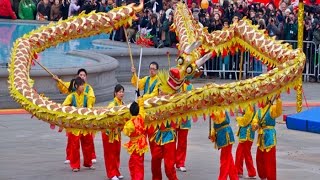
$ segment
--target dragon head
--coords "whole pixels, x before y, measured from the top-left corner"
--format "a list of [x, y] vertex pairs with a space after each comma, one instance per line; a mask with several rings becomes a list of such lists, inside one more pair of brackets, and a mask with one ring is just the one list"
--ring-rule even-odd
[[205, 54], [203, 57], [198, 49], [200, 47], [201, 43], [200, 41], [195, 41], [195, 42], [187, 46], [186, 47], [176, 60], [177, 64], [177, 66], [173, 68], [170, 69], [169, 73], [168, 84], [172, 89], [177, 90], [182, 86], [185, 81], [195, 77], [200, 73], [201, 73], [200, 69], [205, 62], [212, 57], [212, 53]]

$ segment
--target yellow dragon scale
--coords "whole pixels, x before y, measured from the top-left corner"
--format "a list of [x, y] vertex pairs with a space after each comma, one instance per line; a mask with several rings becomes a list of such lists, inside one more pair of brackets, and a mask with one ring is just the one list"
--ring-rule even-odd
[[[202, 46], [194, 57], [199, 58], [201, 54], [200, 49], [210, 52], [220, 53], [235, 46], [242, 47], [248, 50], [263, 61], [277, 67], [266, 74], [250, 79], [223, 85], [209, 84], [185, 93], [179, 93], [171, 95], [155, 97], [145, 100], [146, 124], [150, 126], [170, 121], [180, 120], [188, 116], [194, 117], [198, 115], [208, 114], [216, 110], [235, 110], [240, 107], [245, 108], [253, 103], [262, 102], [274, 95], [296, 85], [297, 81], [301, 76], [306, 58], [300, 49], [294, 50], [290, 47], [272, 39], [266, 36], [247, 20], [243, 20], [228, 29], [211, 33], [211, 35], [197, 24], [184, 4], [179, 3], [175, 12], [174, 27], [180, 40], [179, 50], [183, 49], [196, 40], [202, 41]], [[12, 50], [11, 61], [9, 68], [9, 87], [11, 95], [25, 109], [38, 118], [52, 124], [72, 130], [77, 133], [107, 129], [122, 126], [130, 117], [128, 109], [129, 105], [111, 108], [80, 108], [64, 106], [39, 95], [29, 83], [29, 73], [31, 62], [36, 53], [40, 52], [47, 48], [69, 40], [110, 31], [123, 25], [130, 24], [135, 17], [135, 13], [142, 9], [130, 5], [115, 9], [108, 13], [93, 13], [76, 17], [40, 28], [20, 38], [16, 41]]]

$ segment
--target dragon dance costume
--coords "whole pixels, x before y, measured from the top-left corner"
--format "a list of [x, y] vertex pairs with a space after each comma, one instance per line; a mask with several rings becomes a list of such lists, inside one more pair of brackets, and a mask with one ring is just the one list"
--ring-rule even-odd
[[232, 154], [232, 145], [235, 141], [233, 132], [230, 126], [230, 120], [228, 114], [225, 112], [214, 112], [212, 115], [212, 119], [214, 119], [213, 130], [212, 128], [211, 136], [215, 136], [215, 147], [219, 149], [221, 149], [220, 158], [220, 169], [219, 180], [224, 180], [228, 178], [229, 175], [230, 180], [239, 180], [236, 168], [234, 164], [234, 162]]
[[[186, 119], [182, 121], [176, 130], [177, 141], [176, 154], [176, 168], [177, 168], [183, 171], [186, 171], [185, 167], [185, 163], [187, 151], [187, 138], [189, 130], [190, 128], [191, 130], [191, 118], [189, 118], [187, 117]], [[182, 91], [184, 92], [192, 90], [193, 88], [192, 84], [187, 84], [185, 83], [182, 87]], [[180, 168], [184, 168], [185, 169], [180, 169]]]
[[[121, 176], [121, 174], [119, 170], [120, 166], [120, 162], [121, 142], [121, 129], [117, 128], [112, 130], [107, 130], [106, 132], [102, 132], [102, 140], [103, 144], [104, 156], [106, 172], [108, 178], [111, 178], [115, 176], [117, 177]], [[113, 101], [107, 106], [109, 107], [113, 107], [123, 105], [123, 102], [116, 97], [115, 97]]]
[[[95, 95], [93, 89], [89, 84], [85, 83], [84, 85], [85, 89], [85, 92], [87, 95], [88, 100], [91, 102], [92, 106], [95, 104]], [[57, 87], [62, 94], [68, 94], [70, 93], [68, 89], [69, 85], [70, 87], [70, 82], [68, 82], [58, 81], [56, 85], [57, 85]], [[95, 147], [94, 145], [93, 136], [92, 134], [88, 134], [88, 136], [92, 136], [92, 143], [88, 143], [93, 146], [91, 148], [92, 155], [92, 159], [96, 159]], [[66, 150], [66, 160], [70, 160], [70, 145], [69, 138], [68, 138]], [[75, 89], [72, 90], [75, 91]]]
[[[275, 118], [279, 117], [282, 113], [282, 101], [279, 99], [277, 99], [276, 104], [271, 106], [270, 109], [267, 106], [258, 110], [253, 121], [253, 125], [259, 127], [258, 131], [257, 150], [256, 158], [257, 168], [258, 174], [261, 179], [276, 180], [276, 131], [274, 127], [276, 123]], [[262, 116], [265, 114], [265, 117]]]
[[[146, 99], [150, 97], [152, 97], [158, 95], [158, 87], [159, 85], [158, 76], [156, 75], [152, 77], [150, 76], [145, 76], [144, 78], [140, 79], [139, 78], [138, 87], [139, 90], [143, 90], [144, 93], [143, 97]], [[131, 81], [132, 85], [135, 87], [136, 87], [138, 78], [136, 75], [137, 74], [133, 74]]]
[[176, 147], [176, 143], [175, 139], [176, 139], [175, 125], [172, 125], [168, 123], [166, 124], [156, 128], [151, 136], [149, 136], [149, 143], [151, 151], [151, 155], [152, 157], [151, 161], [152, 179], [155, 180], [160, 180], [162, 179], [162, 175], [161, 168], [162, 159], [164, 159], [165, 173], [168, 179], [171, 180], [177, 180], [176, 171], [174, 165], [175, 165], [175, 161], [176, 155], [175, 156]]
[[[84, 162], [83, 166], [86, 167], [91, 167], [92, 165], [92, 150], [93, 142], [92, 135], [90, 134], [80, 134], [76, 135], [70, 132], [67, 133], [68, 137], [68, 144], [69, 146], [67, 150], [68, 155], [70, 162], [70, 166], [73, 170], [76, 169], [80, 170], [80, 140], [83, 154]], [[86, 107], [91, 108], [93, 103], [91, 102], [86, 93], [81, 93], [80, 95], [76, 92], [74, 92], [68, 95], [63, 103], [63, 105], [68, 106], [73, 105], [71, 106], [80, 107]]]
[[[162, 180], [161, 164], [163, 158], [164, 159], [165, 169], [165, 173], [169, 180], [175, 180], [177, 179], [175, 167], [174, 168], [175, 162], [175, 154], [176, 148], [175, 137], [176, 139], [175, 129], [169, 123], [165, 126], [159, 127], [151, 127], [147, 129], [147, 133], [149, 138], [149, 144], [152, 158], [151, 162], [152, 180]], [[160, 84], [160, 80], [159, 80], [157, 75], [150, 77], [152, 76], [147, 76], [139, 80], [139, 84], [138, 85], [139, 89], [144, 91], [143, 97], [146, 98], [152, 97], [158, 95], [158, 89]], [[131, 82], [133, 86], [137, 86], [136, 85], [138, 79], [135, 73], [132, 77]]]
[[256, 176], [256, 172], [255, 167], [254, 167], [251, 153], [251, 149], [253, 142], [255, 134], [256, 133], [252, 130], [252, 126], [251, 124], [256, 112], [254, 106], [253, 108], [249, 107], [245, 110], [245, 114], [241, 117], [237, 117], [236, 120], [238, 123], [239, 128], [237, 134], [239, 141], [239, 143], [236, 152], [236, 158], [235, 163], [237, 170], [238, 173], [240, 177], [243, 176], [243, 162], [245, 161], [246, 166], [248, 171], [248, 176], [250, 177], [254, 177]]
[[146, 135], [146, 129], [144, 125], [144, 120], [145, 116], [143, 100], [141, 97], [138, 101], [139, 105], [139, 112], [138, 116], [132, 116], [130, 120], [126, 122], [126, 123], [123, 130], [124, 134], [130, 137], [130, 141], [125, 144], [124, 145], [130, 155], [129, 164], [129, 168], [130, 172], [131, 180], [144, 180], [144, 153], [148, 151], [148, 145]]

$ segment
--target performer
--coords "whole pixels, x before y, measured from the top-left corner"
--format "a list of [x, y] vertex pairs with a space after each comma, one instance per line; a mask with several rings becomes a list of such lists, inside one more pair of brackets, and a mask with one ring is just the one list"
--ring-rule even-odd
[[[81, 78], [85, 81], [84, 88], [85, 86], [85, 90], [84, 90], [87, 95], [88, 99], [90, 99], [90, 103], [91, 101], [93, 106], [95, 103], [95, 95], [93, 89], [90, 85], [86, 83], [87, 79], [87, 71], [84, 69], [79, 69], [77, 73], [77, 76]], [[56, 80], [57, 84], [57, 87], [62, 94], [68, 94], [74, 92], [75, 90], [71, 85], [70, 87], [70, 82], [65, 82], [60, 79], [56, 76], [54, 76], [53, 79]], [[94, 163], [98, 162], [96, 160], [96, 156], [94, 144], [93, 135], [92, 136], [92, 162]], [[66, 153], [66, 159], [64, 163], [66, 164], [70, 163], [69, 152], [69, 146], [70, 148], [69, 141], [67, 142]]]
[[[185, 166], [186, 155], [187, 151], [187, 142], [188, 132], [191, 127], [191, 119], [190, 117], [186, 117], [186, 119], [182, 121], [181, 122], [179, 126], [176, 130], [177, 141], [176, 154], [176, 167], [179, 171], [184, 172], [188, 171], [187, 170]], [[189, 91], [193, 89], [193, 85], [188, 81], [187, 81], [183, 84], [182, 89], [183, 92]]]
[[[83, 134], [76, 135], [71, 132], [68, 129], [67, 131], [69, 146], [69, 154], [70, 166], [74, 172], [78, 172], [80, 169], [80, 140], [84, 159], [84, 163], [83, 166], [85, 167], [89, 167], [89, 169], [96, 169], [92, 165], [92, 160], [91, 162], [92, 154], [92, 135], [88, 134], [85, 135]], [[91, 108], [93, 105], [93, 103], [84, 91], [84, 85], [85, 83], [83, 79], [79, 77], [76, 77], [78, 78], [71, 80], [70, 85], [76, 89], [75, 91], [68, 95], [63, 104], [65, 106], [86, 107]]]
[[131, 82], [134, 87], [136, 87], [137, 86], [137, 82], [138, 80], [138, 88], [139, 90], [143, 90], [143, 96], [145, 99], [158, 95], [158, 88], [159, 82], [158, 77], [157, 75], [159, 66], [157, 62], [151, 62], [149, 66], [149, 76], [145, 76], [144, 78], [140, 79], [139, 80], [136, 74], [136, 70], [133, 66], [131, 70], [133, 74], [132, 77]]
[[230, 120], [228, 114], [225, 112], [217, 112], [219, 111], [212, 113], [212, 120], [214, 120], [213, 129], [211, 130], [211, 134], [210, 138], [212, 142], [215, 142], [215, 147], [219, 149], [221, 149], [220, 158], [220, 169], [219, 180], [226, 180], [229, 175], [230, 180], [237, 180], [239, 179], [232, 155], [232, 145], [234, 142], [234, 137], [233, 132], [230, 126]]
[[259, 177], [262, 179], [272, 180], [276, 180], [276, 131], [274, 127], [276, 123], [275, 118], [279, 117], [282, 113], [282, 101], [278, 95], [275, 106], [271, 104], [273, 103], [269, 99], [267, 105], [262, 105], [262, 108], [259, 109], [254, 118], [252, 126], [254, 130], [258, 130], [258, 134], [257, 147], [258, 145], [256, 156], [257, 169]]
[[[119, 170], [120, 166], [120, 162], [121, 140], [121, 129], [117, 128], [112, 130], [107, 130], [106, 132], [102, 132], [102, 138], [104, 154], [106, 173], [108, 179], [115, 180], [122, 179], [123, 177], [120, 172]], [[124, 88], [122, 85], [118, 84], [115, 86], [114, 93], [114, 99], [113, 101], [109, 103], [108, 108], [112, 107], [119, 106], [124, 104], [122, 100], [124, 96]]]
[[130, 155], [129, 164], [129, 168], [130, 172], [131, 180], [144, 180], [144, 153], [148, 151], [148, 145], [145, 133], [146, 129], [144, 125], [145, 114], [144, 109], [144, 102], [142, 98], [138, 98], [138, 103], [134, 102], [131, 104], [130, 108], [130, 112], [132, 116], [130, 120], [126, 122], [126, 123], [123, 130], [124, 134], [130, 137], [130, 141], [125, 144], [124, 145]]
[[[158, 63], [156, 62], [151, 62], [149, 66], [149, 76], [145, 76], [144, 78], [140, 79], [139, 80], [136, 74], [136, 70], [133, 66], [131, 70], [133, 74], [131, 80], [132, 85], [135, 87], [137, 86], [137, 80], [138, 82], [138, 91], [143, 89], [143, 96], [145, 99], [158, 95], [159, 92], [158, 87], [160, 84], [160, 80], [159, 80], [157, 75], [159, 67]], [[161, 154], [161, 148], [158, 149], [156, 147], [155, 143], [151, 141], [152, 137], [156, 134], [156, 129], [153, 127], [149, 127], [147, 130], [147, 134], [148, 136], [152, 159], [151, 162], [151, 168], [153, 179], [153, 180], [160, 179], [162, 178], [161, 167], [161, 163], [162, 159]], [[172, 156], [173, 165], [172, 167], [175, 174], [174, 163], [175, 156]], [[158, 152], [157, 154], [157, 149], [158, 151], [160, 150], [159, 154]], [[175, 146], [174, 149], [175, 151]]]
[[255, 167], [254, 167], [251, 153], [251, 149], [253, 142], [255, 134], [252, 128], [251, 124], [256, 112], [254, 107], [248, 107], [245, 112], [243, 116], [244, 117], [237, 117], [236, 120], [238, 123], [239, 129], [237, 133], [238, 139], [239, 139], [239, 143], [236, 152], [236, 158], [235, 163], [239, 177], [243, 177], [243, 161], [245, 161], [248, 172], [248, 177], [245, 178], [250, 178], [255, 179], [256, 173]]
[[[166, 175], [169, 180], [176, 180], [178, 179], [176, 173], [175, 166], [174, 168], [175, 162], [176, 141], [175, 143], [176, 135], [175, 130], [175, 126], [176, 125], [167, 123], [167, 124], [160, 127], [159, 126], [152, 130], [148, 130], [150, 150], [151, 150], [151, 158], [152, 156], [151, 162], [152, 180], [160, 180], [162, 179], [162, 175], [161, 168], [162, 159], [164, 159], [165, 171]], [[163, 94], [159, 88], [159, 94], [161, 95]]]

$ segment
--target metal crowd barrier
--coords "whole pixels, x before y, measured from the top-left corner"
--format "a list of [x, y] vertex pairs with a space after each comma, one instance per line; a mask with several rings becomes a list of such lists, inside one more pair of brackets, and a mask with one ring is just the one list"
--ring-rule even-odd
[[[225, 57], [219, 56], [213, 58], [205, 63], [204, 70], [204, 76], [209, 78], [218, 77], [222, 79], [232, 79], [239, 80], [240, 70], [241, 52], [238, 52], [233, 55], [229, 54]], [[320, 47], [316, 45], [313, 41], [304, 41], [304, 46], [303, 50], [306, 56], [306, 64], [303, 73], [303, 81], [309, 81], [311, 77], [318, 79], [320, 78], [319, 74], [320, 74], [319, 62], [320, 60]], [[242, 67], [242, 79], [253, 77], [261, 74], [267, 72], [267, 66], [260, 61], [251, 56], [249, 51], [243, 52], [242, 57], [243, 66]], [[293, 48], [297, 48], [297, 41], [291, 40], [286, 40], [283, 42], [289, 43]]]

